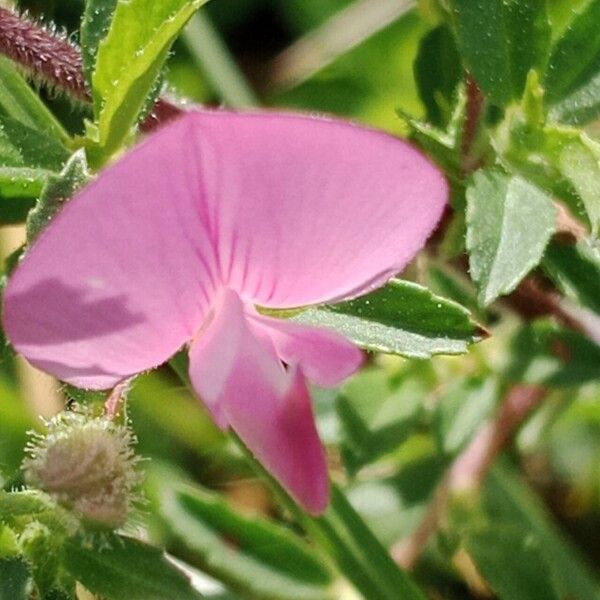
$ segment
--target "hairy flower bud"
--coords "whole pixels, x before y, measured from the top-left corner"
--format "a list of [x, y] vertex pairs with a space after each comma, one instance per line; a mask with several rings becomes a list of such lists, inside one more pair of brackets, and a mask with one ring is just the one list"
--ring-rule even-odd
[[90, 522], [112, 528], [117, 528], [124, 525], [131, 511], [136, 486], [140, 483], [140, 475], [137, 469], [139, 461], [132, 449], [136, 439], [129, 429], [102, 417], [92, 418], [79, 413], [67, 412], [47, 421], [47, 434], [35, 434], [27, 447], [28, 456], [24, 462], [23, 467], [27, 483], [48, 493], [60, 504]]

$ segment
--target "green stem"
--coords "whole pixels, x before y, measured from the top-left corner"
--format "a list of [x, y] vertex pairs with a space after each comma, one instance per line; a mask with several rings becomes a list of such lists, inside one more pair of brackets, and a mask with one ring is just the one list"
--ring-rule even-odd
[[225, 103], [234, 108], [250, 108], [259, 106], [259, 100], [249, 85], [228, 49], [204, 12], [197, 12], [191, 19], [183, 33], [182, 37], [191, 55], [203, 72], [211, 85]]

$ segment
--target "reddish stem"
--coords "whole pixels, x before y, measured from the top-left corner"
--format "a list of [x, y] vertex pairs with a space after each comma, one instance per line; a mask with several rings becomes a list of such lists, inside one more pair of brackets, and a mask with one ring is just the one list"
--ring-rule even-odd
[[79, 100], [89, 101], [90, 97], [83, 71], [82, 59], [80, 50], [62, 37], [53, 33], [41, 26], [21, 17], [8, 9], [0, 8], [0, 52], [49, 85], [62, 90]]
[[484, 111], [485, 101], [485, 97], [475, 78], [469, 73], [466, 74], [466, 93], [467, 97], [466, 106], [466, 111], [461, 151], [462, 157], [462, 165], [463, 175], [466, 177], [481, 166], [478, 158], [473, 156], [473, 151], [479, 128]]

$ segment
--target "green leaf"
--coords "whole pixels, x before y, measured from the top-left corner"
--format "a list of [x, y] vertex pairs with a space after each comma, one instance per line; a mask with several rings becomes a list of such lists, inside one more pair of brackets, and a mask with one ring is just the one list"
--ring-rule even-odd
[[57, 175], [53, 175], [49, 178], [36, 206], [28, 215], [26, 226], [28, 243], [31, 244], [77, 190], [89, 179], [85, 152], [82, 148], [69, 159], [61, 173]]
[[495, 315], [491, 314], [490, 311], [482, 310], [477, 300], [477, 296], [475, 287], [472, 281], [468, 277], [458, 270], [450, 269], [445, 266], [438, 264], [434, 264], [430, 267], [428, 281], [429, 285], [434, 293], [439, 294], [460, 304], [467, 308], [485, 323], [493, 319]]
[[194, 15], [183, 33], [183, 40], [187, 47], [191, 56], [201, 69], [205, 77], [212, 87], [226, 104], [237, 109], [257, 107], [260, 101], [246, 80], [243, 72], [240, 68], [208, 16], [203, 12]]
[[[28, 204], [24, 214], [19, 209], [19, 203], [7, 203], [5, 199], [34, 199], [40, 195], [43, 188], [47, 181], [54, 173], [48, 170], [39, 168], [17, 167], [0, 167], [0, 222], [5, 223], [15, 222], [9, 218], [5, 219], [5, 212], [9, 215], [14, 213], [11, 211], [17, 210], [18, 215], [26, 216], [27, 212], [31, 206]], [[5, 208], [5, 202], [8, 206], [7, 210]]]
[[367, 596], [369, 599], [382, 598], [409, 600], [425, 600], [426, 596], [413, 581], [410, 576], [394, 563], [388, 551], [377, 539], [337, 485], [333, 485], [331, 503], [328, 511], [325, 516], [316, 520], [330, 537], [332, 532], [336, 538], [340, 533], [359, 560], [370, 572], [383, 595]]
[[30, 569], [28, 565], [23, 559], [17, 557], [8, 559], [0, 559], [0, 600], [30, 600], [32, 589], [32, 581]]
[[498, 127], [493, 139], [493, 144], [503, 163], [568, 204], [574, 213], [583, 218], [587, 217], [591, 225], [592, 233], [596, 235], [600, 226], [600, 144], [578, 129], [561, 125], [545, 123], [543, 96], [543, 90], [534, 71], [529, 76], [525, 95], [521, 102], [508, 108], [504, 122]]
[[550, 119], [556, 121], [572, 125], [584, 125], [593, 121], [600, 116], [600, 72], [594, 76], [594, 77], [550, 108], [549, 115]]
[[451, 0], [450, 5], [459, 48], [468, 69], [473, 73], [479, 84], [495, 103], [503, 106], [522, 95], [529, 69], [539, 69], [543, 71], [548, 55], [551, 31], [543, 0], [488, 0], [484, 1], [462, 0]]
[[235, 511], [217, 495], [208, 493], [196, 487], [167, 483], [163, 480], [159, 484], [158, 510], [171, 531], [191, 550], [203, 569], [216, 577], [233, 589], [252, 597], [276, 600], [323, 600], [333, 597], [331, 574], [323, 564], [320, 557], [289, 530], [265, 520], [243, 516]]
[[560, 152], [559, 165], [564, 176], [570, 181], [584, 205], [591, 225], [592, 235], [597, 238], [600, 227], [600, 145], [582, 133], [579, 137], [571, 142], [564, 144]]
[[39, 130], [34, 129], [14, 118], [0, 114], [0, 224], [20, 223], [24, 221], [28, 212], [32, 208], [36, 198], [41, 194], [42, 190], [55, 171], [59, 171], [69, 156], [69, 151], [55, 138]]
[[600, 257], [598, 251], [588, 243], [583, 241], [575, 245], [566, 245], [555, 243], [551, 243], [546, 250], [543, 265], [548, 275], [565, 295], [596, 312], [600, 315]]
[[202, 597], [193, 589], [187, 577], [168, 560], [162, 550], [129, 537], [105, 534], [97, 539], [77, 536], [69, 540], [64, 550], [63, 565], [72, 576], [94, 594], [104, 596], [112, 600], [196, 600]]
[[481, 572], [501, 600], [560, 600], [564, 597], [558, 593], [554, 584], [552, 574], [543, 554], [540, 540], [515, 525], [499, 523], [481, 529], [470, 531], [466, 538], [466, 549], [472, 556]]
[[504, 521], [520, 528], [524, 536], [529, 534], [539, 542], [539, 547], [544, 555], [544, 560], [551, 567], [553, 584], [560, 590], [559, 598], [566, 598], [600, 600], [600, 583], [597, 577], [578, 550], [558, 529], [540, 501], [520, 479], [506, 465], [500, 465], [493, 469], [487, 479], [485, 489], [485, 502], [492, 522]]
[[446, 454], [452, 455], [458, 453], [471, 439], [474, 434], [493, 411], [498, 397], [498, 386], [496, 381], [490, 377], [477, 376], [463, 380], [451, 386], [449, 391], [439, 398], [434, 417], [435, 432], [436, 432], [441, 450]]
[[466, 352], [469, 344], [479, 341], [484, 335], [484, 331], [471, 319], [468, 310], [456, 303], [435, 295], [425, 288], [411, 282], [400, 280], [393, 280], [384, 287], [358, 299], [333, 305], [310, 308], [292, 317], [296, 322], [326, 327], [336, 330], [366, 349], [417, 358], [428, 358], [435, 354], [458, 354]]
[[498, 171], [488, 170], [475, 173], [467, 190], [467, 238], [466, 243], [469, 254], [470, 271], [479, 288], [479, 299], [482, 305], [487, 306], [499, 296], [511, 292], [528, 272], [540, 262], [547, 244], [555, 229], [556, 211], [551, 198], [540, 189], [519, 176], [510, 177]]
[[70, 138], [62, 126], [21, 76], [11, 61], [5, 57], [0, 56], [0, 115], [12, 118], [28, 128], [42, 132], [47, 135], [64, 141]]
[[344, 433], [342, 448], [345, 464], [351, 474], [355, 474], [359, 469], [400, 446], [413, 431], [415, 425], [423, 415], [423, 404], [429, 388], [424, 366], [418, 363], [402, 374], [401, 379], [392, 382], [383, 369], [366, 369], [351, 379], [343, 388], [337, 400], [337, 410]]
[[397, 111], [409, 128], [411, 138], [446, 171], [446, 175], [453, 180], [462, 180], [461, 151], [467, 100], [464, 85], [458, 85], [456, 93], [457, 98], [447, 126], [444, 130], [433, 126], [428, 122], [417, 119], [402, 111]]
[[523, 327], [514, 338], [510, 351], [511, 360], [506, 375], [510, 380], [532, 384], [554, 386], [577, 386], [587, 382], [600, 380], [600, 346], [578, 332], [559, 327], [543, 319]]
[[447, 26], [438, 26], [429, 33], [422, 39], [418, 54], [414, 64], [414, 70], [415, 78], [421, 99], [425, 105], [429, 121], [439, 127], [444, 127], [451, 117], [456, 96], [456, 89], [462, 77], [463, 72], [459, 53], [452, 33]]
[[117, 0], [86, 0], [85, 8], [81, 25], [80, 36], [84, 68], [88, 82], [92, 81], [96, 63], [96, 59], [100, 42], [105, 38], [109, 30], [111, 21], [113, 15], [117, 4]]
[[545, 78], [547, 90], [548, 99], [552, 105], [566, 98], [578, 90], [582, 89], [594, 78], [600, 74], [600, 37], [598, 33], [598, 25], [600, 21], [600, 0], [592, 0], [570, 23], [562, 36], [553, 47]]
[[48, 170], [59, 171], [70, 154], [69, 150], [55, 138], [46, 133], [28, 126], [18, 120], [8, 116], [0, 115], [0, 159], [2, 166], [17, 166], [36, 167]]
[[96, 65], [92, 80], [94, 108], [98, 123], [97, 140], [99, 155], [94, 159], [101, 163], [117, 150], [129, 134], [145, 105], [147, 96], [152, 92], [172, 44], [190, 17], [207, 0], [165, 0], [159, 3], [152, 0], [118, 0], [111, 25], [107, 35], [99, 44]]

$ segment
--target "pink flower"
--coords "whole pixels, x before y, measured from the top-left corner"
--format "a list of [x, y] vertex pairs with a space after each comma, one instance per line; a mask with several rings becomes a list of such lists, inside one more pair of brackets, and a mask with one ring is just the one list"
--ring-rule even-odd
[[9, 281], [4, 300], [4, 324], [12, 345], [34, 365], [78, 387], [102, 389], [161, 364], [188, 343], [192, 384], [221, 427], [231, 427], [271, 472], [309, 512], [321, 513], [328, 504], [328, 479], [324, 453], [318, 437], [305, 377], [322, 386], [334, 386], [359, 368], [363, 354], [338, 333], [259, 315], [254, 306], [286, 308], [336, 301], [363, 294], [384, 283], [407, 264], [423, 246], [438, 221], [447, 201], [447, 185], [439, 171], [411, 146], [388, 135], [338, 121], [279, 114], [239, 114], [207, 111], [190, 113], [150, 137], [77, 195], [33, 245]]

